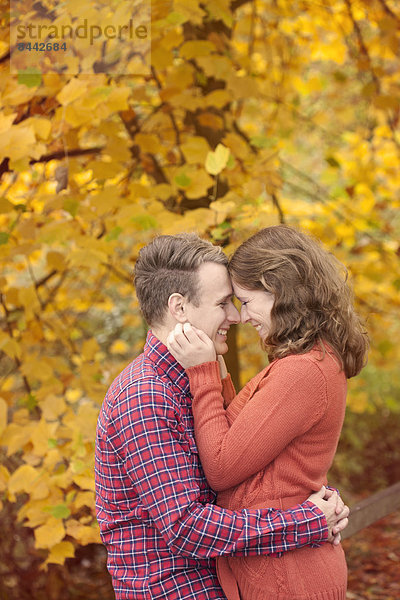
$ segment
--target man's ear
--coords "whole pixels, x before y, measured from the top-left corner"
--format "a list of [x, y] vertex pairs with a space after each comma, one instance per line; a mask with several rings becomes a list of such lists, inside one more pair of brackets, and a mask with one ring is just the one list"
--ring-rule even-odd
[[185, 297], [178, 293], [174, 293], [169, 296], [168, 302], [168, 308], [170, 313], [178, 323], [183, 323], [187, 321], [186, 309], [186, 305], [187, 301], [186, 301]]

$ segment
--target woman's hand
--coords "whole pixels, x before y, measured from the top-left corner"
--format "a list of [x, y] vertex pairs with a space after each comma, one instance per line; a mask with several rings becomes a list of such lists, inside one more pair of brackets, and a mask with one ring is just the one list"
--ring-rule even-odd
[[188, 323], [181, 324], [179, 322], [168, 336], [167, 341], [167, 347], [169, 351], [180, 364], [186, 369], [199, 364], [216, 360], [216, 354], [213, 342], [202, 330], [196, 328]]
[[221, 380], [227, 377], [228, 373], [226, 365], [224, 359], [222, 355], [217, 355], [217, 359], [219, 364]]
[[327, 522], [329, 533], [328, 540], [334, 545], [338, 545], [341, 540], [340, 532], [347, 526], [349, 513], [350, 511], [348, 506], [346, 506], [336, 491], [330, 490], [322, 486], [322, 488], [317, 492], [309, 496], [308, 500], [312, 502], [316, 505], [324, 512]]

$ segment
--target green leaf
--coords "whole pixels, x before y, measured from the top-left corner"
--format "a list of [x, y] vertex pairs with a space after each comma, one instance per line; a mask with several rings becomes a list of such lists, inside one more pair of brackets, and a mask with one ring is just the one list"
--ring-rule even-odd
[[22, 84], [30, 88], [33, 87], [37, 87], [41, 84], [42, 78], [42, 73], [38, 69], [30, 67], [20, 72], [19, 70], [17, 79], [19, 84]]
[[251, 137], [250, 141], [252, 145], [260, 149], [272, 147], [275, 143], [275, 140], [262, 135], [258, 136], [255, 136]]
[[336, 168], [340, 167], [340, 163], [336, 160], [336, 158], [332, 156], [329, 156], [325, 158], [326, 162], [331, 166]]
[[153, 216], [149, 215], [137, 215], [139, 216], [132, 217], [131, 221], [137, 225], [140, 229], [140, 230], [145, 231], [149, 230], [158, 226], [158, 222], [157, 221]]
[[191, 181], [191, 180], [186, 174], [182, 173], [175, 177], [175, 182], [181, 187], [186, 187], [190, 185]]
[[54, 518], [58, 519], [64, 519], [69, 517], [71, 513], [70, 509], [64, 504], [54, 506], [50, 507], [50, 512]]
[[119, 236], [123, 230], [121, 227], [117, 226], [110, 231], [105, 238], [107, 242], [112, 241], [118, 239]]
[[63, 208], [69, 213], [70, 213], [72, 217], [76, 216], [79, 205], [79, 202], [75, 199], [71, 198], [67, 198], [63, 204]]
[[0, 245], [6, 244], [8, 242], [9, 238], [9, 234], [4, 232], [0, 232]]

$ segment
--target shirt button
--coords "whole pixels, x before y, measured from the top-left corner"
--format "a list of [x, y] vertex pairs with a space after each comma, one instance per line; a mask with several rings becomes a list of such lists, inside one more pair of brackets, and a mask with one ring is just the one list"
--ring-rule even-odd
[[185, 428], [183, 424], [181, 423], [179, 423], [177, 427], [177, 430], [181, 433], [183, 433], [185, 430]]

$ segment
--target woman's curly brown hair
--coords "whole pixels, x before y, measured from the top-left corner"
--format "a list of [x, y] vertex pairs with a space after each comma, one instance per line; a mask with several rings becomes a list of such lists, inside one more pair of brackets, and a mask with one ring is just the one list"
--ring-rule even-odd
[[271, 360], [289, 355], [308, 352], [317, 343], [327, 342], [338, 357], [347, 378], [357, 375], [365, 364], [368, 347], [368, 336], [354, 308], [352, 292], [347, 283], [347, 272], [344, 266], [311, 237], [289, 226], [280, 225], [262, 229], [243, 243], [230, 258], [229, 269], [233, 281], [246, 289], [263, 290], [273, 294], [275, 298], [271, 314], [271, 326], [267, 337], [262, 342]]

